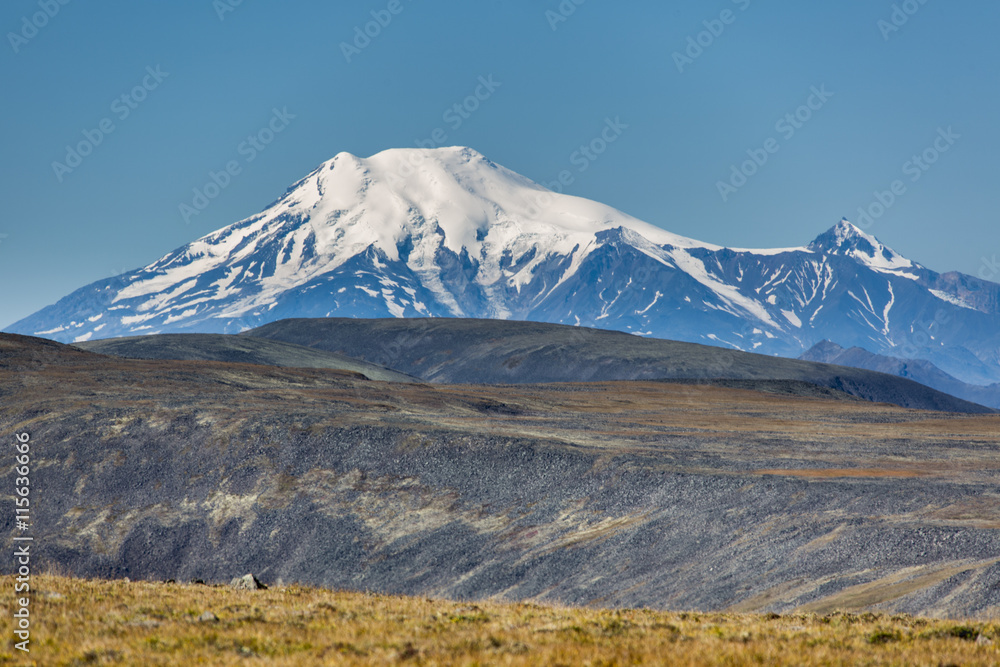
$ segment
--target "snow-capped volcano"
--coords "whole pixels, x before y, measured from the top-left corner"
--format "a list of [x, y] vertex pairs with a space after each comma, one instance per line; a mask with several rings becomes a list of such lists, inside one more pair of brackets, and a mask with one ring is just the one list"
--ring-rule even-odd
[[[387, 150], [365, 160], [343, 152], [314, 170], [264, 211], [197, 240], [136, 271], [89, 285], [11, 327], [10, 331], [70, 341], [159, 332], [235, 332], [286, 317], [480, 317], [522, 319], [584, 325], [795, 357], [823, 338], [876, 352], [928, 358], [955, 375], [959, 365], [980, 381], [1000, 380], [998, 286], [955, 274], [941, 276], [899, 255], [844, 219], [805, 247], [774, 250], [729, 249], [681, 237], [597, 202], [553, 192], [467, 148]], [[961, 336], [941, 329], [942, 314], [962, 319]]]
[[[188, 309], [190, 292], [198, 287], [190, 278], [223, 270], [224, 274], [194, 316], [208, 313], [212, 301], [227, 300], [222, 317], [242, 317], [273, 306], [287, 290], [338, 270], [356, 256], [371, 253], [376, 270], [380, 261], [404, 264], [427, 290], [456, 316], [469, 314], [461, 305], [463, 295], [444, 286], [442, 255], [457, 261], [474, 263], [477, 272], [467, 278], [482, 287], [510, 287], [517, 291], [546, 259], [555, 256], [570, 258], [565, 274], [568, 278], [595, 246], [597, 232], [626, 227], [657, 244], [689, 247], [697, 244], [596, 202], [550, 192], [466, 147], [434, 150], [388, 150], [365, 160], [343, 152], [320, 166], [261, 214], [211, 234], [147, 267], [157, 275], [132, 282], [114, 301], [170, 292], [171, 297], [146, 312]], [[432, 307], [405, 291], [387, 290], [384, 299], [387, 311], [401, 316], [408, 307], [416, 314], [432, 314]], [[490, 302], [496, 316], [508, 316], [512, 311], [501, 293]], [[376, 291], [397, 287], [387, 277]]]

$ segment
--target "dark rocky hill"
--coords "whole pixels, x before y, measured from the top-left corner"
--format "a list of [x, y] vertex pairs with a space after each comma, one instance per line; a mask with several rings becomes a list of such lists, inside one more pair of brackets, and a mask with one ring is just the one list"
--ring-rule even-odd
[[665, 379], [704, 380], [783, 380], [804, 382], [844, 392], [868, 400], [913, 408], [975, 413], [991, 409], [962, 400], [907, 379], [861, 369], [753, 354], [690, 343], [639, 337], [618, 332], [534, 322], [441, 318], [417, 319], [373, 319], [329, 318], [281, 320], [247, 332], [243, 336], [282, 341], [357, 358], [436, 383], [521, 383]]
[[220, 361], [288, 367], [320, 368], [358, 372], [369, 379], [398, 382], [413, 382], [419, 379], [389, 369], [339, 354], [278, 341], [218, 334], [160, 334], [156, 335], [106, 339], [77, 343], [76, 347], [101, 354], [136, 359], [163, 359]]

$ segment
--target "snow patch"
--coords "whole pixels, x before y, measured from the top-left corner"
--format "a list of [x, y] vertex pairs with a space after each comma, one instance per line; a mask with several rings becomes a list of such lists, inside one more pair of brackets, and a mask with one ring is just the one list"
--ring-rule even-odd
[[971, 310], [978, 310], [976, 307], [970, 304], [959, 297], [939, 290], [927, 290], [936, 297], [941, 300], [960, 307]]
[[650, 310], [657, 302], [663, 294], [658, 290], [655, 292], [655, 296], [652, 302], [644, 309], [640, 311], [635, 311], [636, 314], [644, 314]]

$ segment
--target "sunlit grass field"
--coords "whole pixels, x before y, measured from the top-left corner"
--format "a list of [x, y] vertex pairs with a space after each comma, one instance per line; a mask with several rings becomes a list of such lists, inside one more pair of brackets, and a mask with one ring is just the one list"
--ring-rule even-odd
[[251, 592], [196, 584], [87, 580], [47, 575], [33, 578], [31, 639], [29, 655], [13, 648], [13, 579], [6, 577], [2, 621], [4, 642], [0, 655], [3, 664], [72, 665], [245, 665], [402, 664], [425, 665], [928, 665], [1000, 665], [1000, 622], [940, 620], [881, 614], [765, 615], [592, 609], [491, 601], [459, 602], [436, 599], [343, 592], [292, 585]]

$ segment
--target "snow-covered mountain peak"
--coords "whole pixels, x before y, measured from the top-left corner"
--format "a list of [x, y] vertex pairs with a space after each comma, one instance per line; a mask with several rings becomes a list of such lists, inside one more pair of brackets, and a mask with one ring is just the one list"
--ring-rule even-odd
[[808, 246], [811, 251], [850, 257], [874, 270], [881, 271], [897, 272], [919, 266], [883, 244], [875, 237], [865, 232], [845, 218], [817, 238]]
[[598, 202], [553, 192], [523, 176], [490, 161], [480, 153], [464, 146], [432, 149], [388, 149], [366, 159], [342, 152], [294, 185], [275, 205], [260, 214], [261, 218], [293, 217], [340, 229], [339, 239], [375, 245], [392, 259], [397, 259], [396, 247], [411, 236], [440, 235], [449, 251], [480, 258], [498, 245], [505, 245], [514, 237], [553, 238], [561, 247], [572, 240], [571, 249], [583, 234], [591, 240], [598, 232], [619, 227], [631, 229], [658, 243], [682, 247], [713, 247], [670, 233]]

